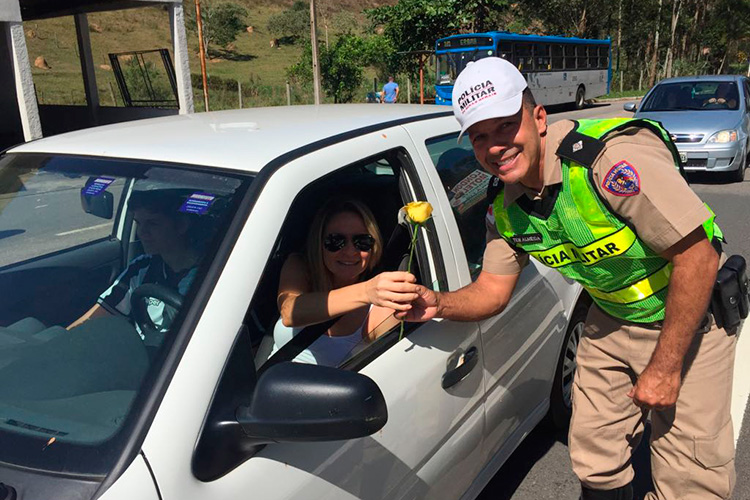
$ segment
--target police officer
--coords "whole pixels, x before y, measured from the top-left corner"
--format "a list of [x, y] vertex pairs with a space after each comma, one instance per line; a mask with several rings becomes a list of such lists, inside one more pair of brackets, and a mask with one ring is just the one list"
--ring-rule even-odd
[[578, 349], [569, 444], [573, 468], [582, 485], [582, 499], [632, 499], [632, 453], [640, 441], [649, 412], [651, 420], [651, 463], [655, 490], [645, 497], [650, 500], [701, 500], [729, 498], [734, 485], [734, 443], [730, 409], [732, 375], [736, 335], [718, 328], [707, 310], [721, 256], [716, 240], [721, 237], [711, 212], [689, 188], [676, 169], [676, 152], [665, 131], [655, 122], [627, 119], [563, 121], [548, 126], [545, 108], [536, 104], [523, 76], [505, 59], [487, 58], [469, 65], [459, 76], [453, 89], [453, 107], [463, 135], [468, 135], [479, 163], [495, 179], [482, 272], [474, 283], [454, 292], [435, 292], [420, 286], [405, 319], [420, 322], [435, 317], [472, 321], [496, 315], [505, 308], [529, 256], [579, 282], [593, 301]]

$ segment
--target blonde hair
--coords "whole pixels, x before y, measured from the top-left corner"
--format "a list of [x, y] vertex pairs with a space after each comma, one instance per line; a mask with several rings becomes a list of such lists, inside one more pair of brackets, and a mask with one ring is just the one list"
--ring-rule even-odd
[[356, 200], [349, 199], [345, 200], [328, 202], [315, 215], [306, 243], [305, 259], [314, 291], [329, 291], [333, 288], [329, 272], [325, 266], [323, 258], [323, 244], [325, 236], [324, 232], [327, 224], [336, 215], [343, 213], [350, 213], [358, 215], [362, 220], [369, 234], [374, 238], [375, 242], [371, 251], [366, 271], [362, 276], [369, 274], [381, 259], [383, 251], [383, 241], [374, 216], [367, 206]]

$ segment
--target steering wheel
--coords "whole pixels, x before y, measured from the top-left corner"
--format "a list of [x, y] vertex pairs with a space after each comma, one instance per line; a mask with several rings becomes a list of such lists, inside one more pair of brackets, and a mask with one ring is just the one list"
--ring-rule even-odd
[[[162, 331], [154, 322], [148, 312], [148, 304], [145, 299], [152, 298], [157, 299], [174, 309], [179, 310], [182, 305], [183, 297], [175, 290], [165, 286], [157, 284], [143, 284], [137, 288], [132, 292], [130, 301], [133, 320], [135, 321], [144, 336], [144, 341], [145, 345], [158, 346], [161, 342]], [[166, 306], [164, 313], [166, 313]]]

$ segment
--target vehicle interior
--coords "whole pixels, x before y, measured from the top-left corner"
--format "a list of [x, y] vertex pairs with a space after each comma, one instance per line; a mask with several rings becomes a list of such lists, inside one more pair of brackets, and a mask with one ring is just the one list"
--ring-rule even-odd
[[[291, 253], [302, 251], [309, 227], [316, 212], [330, 199], [343, 196], [361, 201], [371, 209], [377, 221], [384, 243], [383, 256], [374, 273], [390, 270], [405, 270], [410, 238], [407, 228], [398, 224], [397, 213], [409, 198], [402, 170], [405, 161], [397, 150], [341, 169], [311, 185], [299, 194], [293, 203], [265, 270], [245, 319], [251, 334], [256, 366], [265, 368], [273, 347], [273, 328], [280, 315], [276, 304], [281, 267]], [[421, 281], [418, 263], [419, 251], [410, 271]], [[321, 334], [328, 328], [329, 324], [319, 328]], [[280, 361], [273, 356], [273, 363]]]

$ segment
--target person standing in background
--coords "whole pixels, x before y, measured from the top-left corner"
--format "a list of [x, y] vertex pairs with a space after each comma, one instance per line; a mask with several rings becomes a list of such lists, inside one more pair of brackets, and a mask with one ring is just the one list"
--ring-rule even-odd
[[388, 83], [385, 84], [381, 95], [381, 103], [396, 103], [398, 98], [399, 92], [399, 86], [394, 80], [394, 76], [388, 76]]

